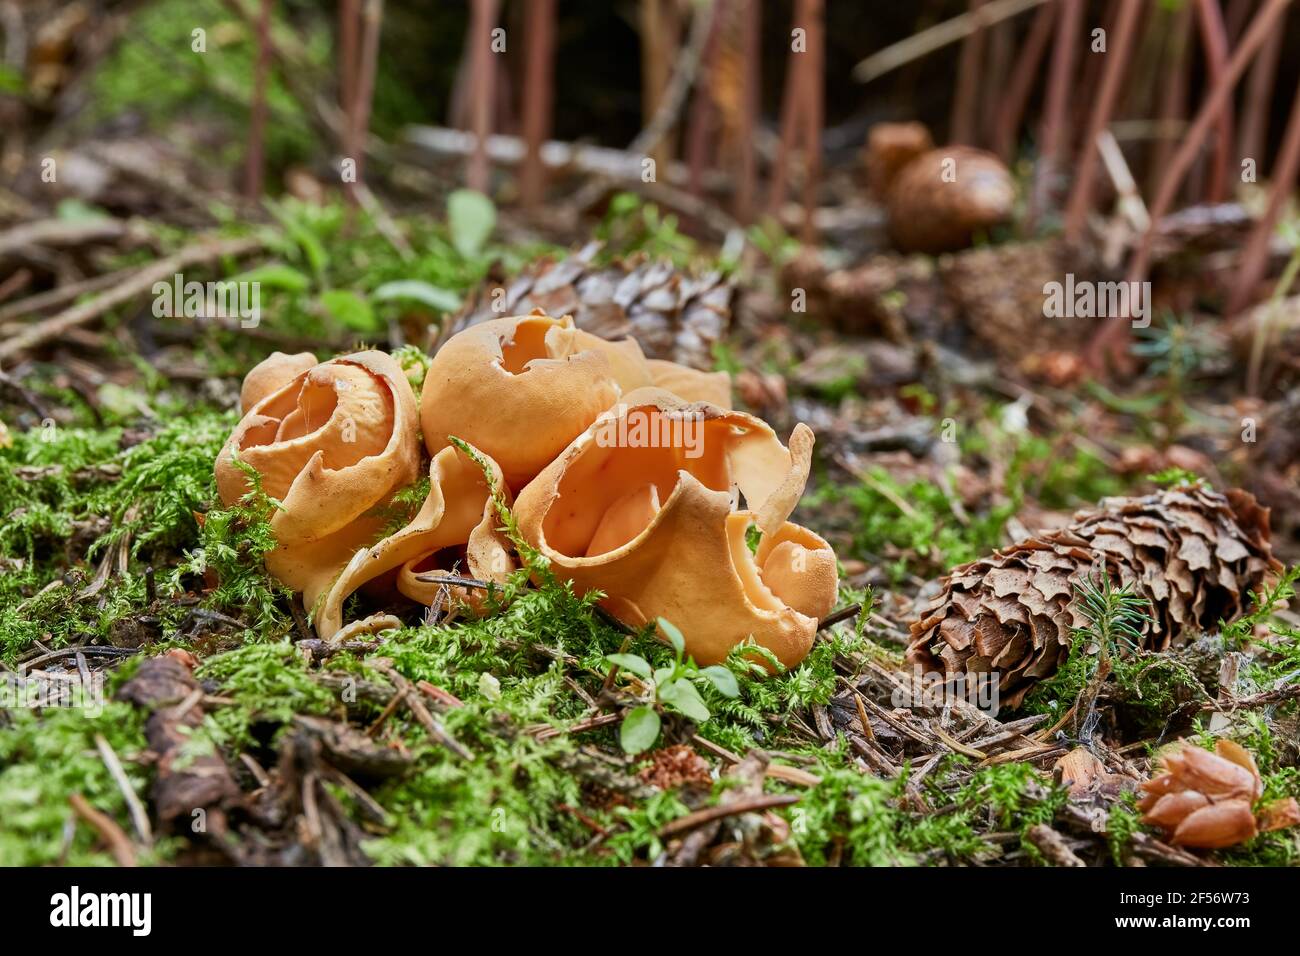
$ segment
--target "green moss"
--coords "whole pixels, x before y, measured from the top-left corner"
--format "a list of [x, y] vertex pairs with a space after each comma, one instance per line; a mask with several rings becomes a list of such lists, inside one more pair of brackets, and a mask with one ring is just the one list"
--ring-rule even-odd
[[[102, 734], [117, 754], [134, 791], [144, 799], [152, 775], [138, 759], [145, 749], [142, 716], [130, 705], [110, 701], [98, 717], [72, 708], [45, 708], [40, 715], [23, 707], [5, 710], [7, 724], [0, 738], [0, 866], [41, 866], [62, 863], [74, 866], [111, 866], [112, 858], [97, 847], [100, 836], [87, 825], [76, 822], [68, 801], [70, 794], [80, 793], [92, 806], [111, 817], [128, 833], [132, 831], [125, 798], [107, 769], [96, 745], [95, 737]], [[141, 854], [142, 864], [165, 862], [175, 849], [174, 842], [163, 840]]]

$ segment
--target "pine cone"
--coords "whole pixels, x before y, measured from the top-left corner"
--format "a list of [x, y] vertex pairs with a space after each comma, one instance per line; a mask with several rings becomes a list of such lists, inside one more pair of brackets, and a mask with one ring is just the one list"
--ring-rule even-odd
[[670, 360], [705, 370], [713, 368], [712, 347], [729, 325], [732, 285], [716, 271], [691, 277], [669, 263], [638, 259], [601, 266], [593, 264], [602, 244], [593, 241], [574, 254], [558, 261], [542, 259], [528, 267], [506, 287], [504, 299], [493, 300], [489, 289], [482, 290], [456, 321], [447, 324], [444, 337], [477, 322], [508, 315], [525, 314], [538, 307], [550, 316], [572, 315], [578, 327], [610, 339], [631, 336], [639, 342], [647, 357]]
[[991, 153], [965, 146], [947, 146], [924, 153], [908, 163], [899, 171], [888, 191], [887, 202], [890, 236], [900, 250], [933, 253], [957, 250], [968, 246], [976, 234], [1010, 219], [1015, 201], [1015, 185], [1005, 164]]
[[1146, 647], [1162, 651], [1197, 629], [1210, 628], [1243, 612], [1248, 590], [1258, 589], [1267, 572], [1281, 570], [1269, 546], [1268, 512], [1248, 492], [1233, 490], [1224, 495], [1198, 484], [1136, 498], [1104, 498], [1099, 509], [1079, 512], [1069, 527], [1033, 537], [955, 570], [944, 580], [942, 590], [912, 626], [908, 660], [924, 669], [958, 673], [998, 672], [1001, 702], [1009, 707], [1017, 707], [1035, 681], [1051, 676], [1068, 655], [1073, 628], [1087, 625], [1087, 619], [1073, 601], [1075, 589], [1103, 568], [1110, 581], [1133, 586], [1134, 593], [1149, 600], [1152, 613], [1140, 627]]

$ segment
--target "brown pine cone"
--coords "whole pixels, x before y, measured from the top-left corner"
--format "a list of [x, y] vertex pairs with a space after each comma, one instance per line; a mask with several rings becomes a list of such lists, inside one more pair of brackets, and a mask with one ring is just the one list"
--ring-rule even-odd
[[505, 296], [494, 299], [490, 289], [481, 290], [457, 319], [447, 324], [443, 338], [469, 325], [501, 316], [526, 314], [536, 307], [553, 316], [572, 315], [577, 327], [609, 339], [631, 336], [641, 345], [647, 357], [674, 361], [704, 370], [713, 369], [712, 347], [728, 327], [733, 286], [717, 272], [691, 276], [669, 263], [636, 258], [599, 267], [594, 261], [602, 245], [593, 241], [562, 260], [542, 259], [528, 267], [505, 288]]
[[1074, 600], [1075, 590], [1103, 568], [1108, 578], [1149, 601], [1152, 613], [1140, 627], [1145, 647], [1161, 651], [1198, 629], [1208, 629], [1243, 612], [1249, 590], [1257, 590], [1268, 572], [1282, 569], [1270, 549], [1268, 512], [1248, 492], [1233, 490], [1224, 495], [1199, 484], [1140, 497], [1103, 499], [1098, 509], [1078, 512], [1069, 527], [1038, 535], [952, 571], [912, 628], [908, 660], [923, 669], [948, 673], [998, 673], [1002, 704], [1016, 708], [1036, 681], [1051, 676], [1067, 657], [1073, 629], [1089, 623]]

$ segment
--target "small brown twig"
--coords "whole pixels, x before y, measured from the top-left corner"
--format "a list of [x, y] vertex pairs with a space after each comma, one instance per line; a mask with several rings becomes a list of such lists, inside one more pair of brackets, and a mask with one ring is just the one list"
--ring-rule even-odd
[[398, 672], [391, 663], [383, 659], [370, 659], [368, 663], [389, 679], [414, 717], [425, 729], [433, 740], [460, 758], [468, 760], [473, 759], [473, 754], [448, 733], [439, 720], [428, 710], [417, 691], [410, 681]]
[[1286, 686], [1267, 691], [1247, 697], [1232, 699], [1226, 701], [1211, 701], [1202, 705], [1201, 710], [1205, 712], [1217, 711], [1222, 712], [1231, 712], [1243, 709], [1249, 709], [1266, 706], [1270, 706], [1300, 697], [1300, 684], [1291, 684]]
[[796, 794], [767, 794], [754, 797], [741, 799], [732, 803], [705, 808], [688, 814], [671, 821], [659, 829], [658, 835], [662, 840], [687, 832], [714, 821], [743, 813], [765, 810], [797, 803], [802, 798]]
[[[146, 845], [152, 844], [153, 838], [148, 816], [143, 805], [126, 775], [121, 763], [111, 745], [102, 734], [95, 734], [95, 742], [102, 759], [126, 801], [137, 836]], [[79, 662], [84, 659], [79, 654]]]
[[857, 617], [863, 610], [861, 602], [855, 602], [843, 608], [829, 614], [819, 622], [817, 629], [819, 631], [827, 629], [847, 620]]
[[117, 864], [123, 867], [133, 867], [137, 865], [136, 851], [130, 840], [118, 824], [111, 818], [95, 808], [79, 793], [74, 793], [69, 796], [69, 803], [77, 816], [94, 828], [103, 840]]
[[0, 343], [0, 362], [10, 359], [31, 348], [64, 335], [73, 329], [86, 324], [114, 308], [150, 290], [156, 282], [168, 279], [188, 267], [229, 257], [236, 258], [262, 248], [263, 240], [254, 236], [233, 239], [205, 238], [168, 257], [159, 260], [135, 272], [133, 276], [95, 298], [80, 303], [22, 330]]
[[605, 713], [582, 719], [567, 728], [558, 727], [548, 724], [537, 730], [533, 735], [537, 741], [544, 741], [565, 734], [572, 734], [599, 728], [621, 721], [624, 716], [620, 713]]
[[1047, 860], [1057, 866], [1068, 867], [1086, 867], [1085, 863], [1075, 854], [1061, 834], [1046, 824], [1032, 825], [1026, 832], [1026, 839], [1042, 853]]

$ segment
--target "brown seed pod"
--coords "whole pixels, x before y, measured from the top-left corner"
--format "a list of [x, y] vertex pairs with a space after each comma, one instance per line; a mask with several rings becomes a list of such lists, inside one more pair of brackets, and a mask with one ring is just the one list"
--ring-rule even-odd
[[927, 152], [908, 163], [898, 172], [888, 192], [887, 203], [890, 237], [901, 251], [935, 253], [957, 250], [969, 245], [976, 234], [1009, 220], [1014, 208], [1015, 185], [1004, 163], [991, 153], [965, 146], [949, 146]]
[[1139, 786], [1144, 795], [1137, 806], [1144, 812], [1143, 822], [1163, 829], [1173, 845], [1211, 849], [1232, 846], [1253, 838], [1258, 832], [1282, 828], [1300, 823], [1300, 809], [1292, 798], [1273, 802], [1261, 808], [1257, 820], [1253, 807], [1263, 791], [1263, 784], [1253, 757], [1233, 740], [1218, 739], [1213, 753], [1183, 740], [1164, 752], [1160, 762], [1162, 772]]
[[869, 187], [878, 199], [886, 199], [898, 175], [905, 166], [921, 155], [934, 149], [934, 141], [927, 127], [922, 122], [880, 122], [871, 127], [863, 154], [863, 158]]

